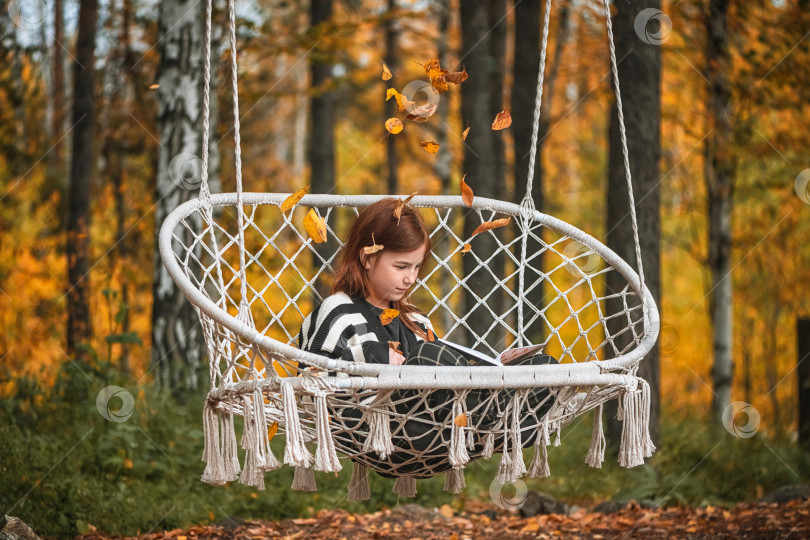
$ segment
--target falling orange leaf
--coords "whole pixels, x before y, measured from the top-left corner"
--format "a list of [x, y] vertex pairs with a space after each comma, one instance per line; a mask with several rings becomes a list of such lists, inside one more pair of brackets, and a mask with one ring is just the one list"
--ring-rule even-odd
[[368, 255], [375, 253], [383, 249], [385, 247], [382, 245], [377, 245], [374, 239], [374, 236], [372, 232], [372, 244], [371, 246], [367, 246], [363, 248], [364, 253]]
[[467, 426], [467, 417], [465, 413], [460, 413], [462, 414], [457, 415], [454, 420], [454, 424], [459, 427], [463, 427]]
[[148, 86], [149, 89], [152, 90], [158, 89], [160, 85], [158, 83], [154, 83]]
[[462, 198], [466, 206], [471, 207], [474, 199], [474, 193], [471, 187], [465, 183], [466, 173], [461, 180], [461, 186]]
[[422, 123], [427, 122], [430, 117], [436, 112], [438, 105], [433, 103], [426, 103], [422, 105], [414, 108], [413, 108], [407, 117], [417, 123]]
[[427, 151], [432, 154], [436, 154], [438, 151], [440, 146], [438, 143], [431, 141], [427, 142], [420, 142], [420, 145]]
[[398, 199], [395, 209], [393, 210], [393, 214], [397, 219], [398, 225], [400, 220], [402, 211], [405, 205], [409, 203], [418, 192], [419, 191], [414, 191], [410, 196], [405, 199]]
[[284, 213], [294, 208], [297, 204], [309, 190], [310, 186], [307, 186], [294, 193], [287, 197], [283, 202], [281, 206], [281, 212]]
[[511, 216], [506, 218], [499, 219], [492, 221], [484, 222], [476, 228], [473, 232], [471, 236], [474, 236], [480, 233], [505, 226], [511, 221]]
[[461, 138], [462, 141], [465, 141], [470, 130], [470, 126], [468, 126], [463, 132]]
[[310, 209], [303, 221], [304, 227], [310, 238], [316, 243], [324, 243], [327, 239], [327, 230], [324, 219], [317, 214], [314, 209]]
[[268, 429], [268, 440], [271, 441], [277, 432], [278, 428], [278, 424], [277, 422], [273, 422], [273, 423]]
[[431, 85], [436, 93], [442, 94], [448, 90], [449, 86], [445, 79], [445, 75], [447, 71], [440, 67], [440, 63], [438, 59], [431, 59], [424, 66], [425, 71], [430, 79]]
[[444, 74], [444, 80], [451, 83], [456, 84], [460, 84], [468, 79], [468, 75], [465, 68], [463, 68], [462, 72], [452, 72]]
[[379, 316], [380, 320], [383, 325], [387, 325], [397, 317], [399, 316], [399, 311], [395, 309], [389, 309], [384, 310]]
[[511, 115], [507, 110], [504, 110], [497, 114], [497, 115], [491, 126], [492, 130], [501, 130], [506, 128], [510, 126], [512, 122]]
[[383, 67], [382, 80], [386, 81], [390, 80], [393, 76], [392, 72], [390, 70], [386, 64], [383, 64]]
[[386, 130], [390, 133], [395, 135], [401, 132], [404, 127], [400, 119], [395, 117], [393, 117], [386, 120], [385, 125]]
[[427, 331], [427, 341], [430, 342], [437, 340], [431, 328], [428, 328]]
[[465, 243], [462, 248], [461, 253], [464, 254], [468, 253], [471, 249], [471, 244], [467, 243]]
[[413, 102], [408, 100], [404, 95], [400, 93], [395, 89], [389, 88], [386, 92], [386, 101], [390, 100], [391, 97], [394, 97], [397, 103], [398, 108], [398, 112], [403, 112], [408, 108], [413, 106]]

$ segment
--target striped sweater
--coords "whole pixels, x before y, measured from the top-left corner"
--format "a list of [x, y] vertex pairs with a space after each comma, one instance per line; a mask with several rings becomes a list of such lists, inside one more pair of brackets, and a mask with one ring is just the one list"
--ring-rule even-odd
[[[328, 297], [307, 316], [303, 323], [298, 336], [298, 345], [300, 349], [332, 358], [365, 363], [388, 363], [389, 336], [379, 319], [378, 314], [361, 298], [352, 298], [344, 293], [337, 293]], [[412, 320], [426, 330], [432, 326], [428, 318], [421, 314], [411, 314]], [[421, 338], [403, 326], [404, 332], [407, 336], [412, 349]]]

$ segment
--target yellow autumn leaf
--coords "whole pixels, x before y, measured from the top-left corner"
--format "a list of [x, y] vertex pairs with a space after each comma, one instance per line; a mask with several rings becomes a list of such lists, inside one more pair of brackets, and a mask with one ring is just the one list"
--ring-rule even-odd
[[327, 228], [324, 219], [317, 214], [314, 209], [310, 209], [303, 221], [303, 225], [310, 238], [316, 243], [324, 243], [327, 239]]
[[399, 133], [403, 130], [403, 125], [400, 119], [395, 117], [387, 119], [385, 123], [386, 130], [390, 133], [395, 135]]
[[506, 110], [504, 110], [497, 114], [497, 115], [491, 126], [492, 130], [501, 130], [506, 128], [510, 126], [512, 122], [511, 114]]
[[397, 222], [399, 223], [404, 206], [409, 203], [418, 192], [419, 191], [414, 191], [410, 196], [405, 199], [398, 199], [396, 206], [393, 211], [393, 215], [397, 218]]
[[372, 245], [370, 246], [365, 246], [363, 249], [364, 253], [368, 255], [375, 253], [383, 249], [385, 247], [382, 245], [377, 245], [375, 239], [374, 241], [374, 236], [372, 232]]
[[484, 222], [476, 228], [473, 232], [471, 236], [474, 236], [480, 233], [505, 226], [511, 221], [511, 217], [506, 217], [508, 218], [504, 218], [486, 222]]
[[390, 70], [386, 64], [383, 64], [383, 67], [382, 80], [386, 81], [390, 80], [393, 76], [392, 72]]
[[408, 100], [404, 95], [400, 93], [394, 88], [389, 88], [386, 92], [386, 101], [387, 101], [394, 97], [397, 103], [398, 108], [398, 112], [402, 112], [406, 110], [409, 106], [413, 106], [413, 102]]
[[399, 310], [389, 308], [384, 310], [379, 316], [380, 320], [383, 325], [387, 325], [397, 317], [399, 316]]
[[468, 79], [468, 75], [465, 68], [460, 72], [452, 72], [444, 74], [444, 80], [451, 83], [456, 84], [460, 84]]
[[465, 141], [470, 130], [470, 126], [468, 126], [463, 132], [461, 138], [462, 141]]
[[420, 142], [420, 145], [428, 152], [432, 154], [436, 154], [438, 151], [440, 146], [438, 143], [431, 141], [427, 141], [429, 142]]
[[414, 108], [413, 108], [409, 114], [408, 114], [407, 118], [412, 120], [416, 123], [423, 123], [427, 122], [430, 117], [436, 112], [438, 105], [434, 103], [426, 103], [422, 105]]
[[278, 430], [278, 424], [277, 422], [273, 422], [273, 424], [268, 427], [268, 441], [272, 441], [273, 437], [274, 437]]
[[474, 193], [471, 187], [465, 183], [466, 173], [461, 180], [461, 186], [462, 198], [465, 205], [471, 208], [474, 198]]
[[467, 417], [465, 413], [462, 413], [457, 416], [456, 416], [454, 420], [454, 424], [459, 427], [466, 427], [467, 425]]
[[427, 341], [430, 342], [435, 341], [436, 339], [435, 335], [431, 328], [428, 328], [427, 331]]
[[431, 86], [437, 94], [442, 94], [448, 90], [449, 86], [445, 79], [445, 75], [448, 72], [442, 68], [438, 59], [434, 59], [427, 61], [424, 67], [426, 73], [430, 79]]
[[294, 193], [287, 197], [283, 202], [281, 206], [281, 212], [284, 213], [294, 208], [297, 204], [309, 190], [310, 186], [307, 186]]
[[127, 458], [125, 460], [124, 458], [123, 464], [124, 468], [128, 469], [132, 469], [133, 467], [133, 462], [131, 459]]
[[471, 249], [471, 244], [467, 243], [465, 243], [461, 251], [462, 255], [468, 253]]

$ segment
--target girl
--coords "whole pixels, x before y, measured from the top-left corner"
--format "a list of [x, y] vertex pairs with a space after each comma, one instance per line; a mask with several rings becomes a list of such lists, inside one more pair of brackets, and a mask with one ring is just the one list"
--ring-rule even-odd
[[[336, 274], [331, 296], [325, 298], [304, 321], [298, 337], [299, 348], [332, 358], [358, 362], [418, 365], [469, 366], [471, 362], [453, 349], [433, 342], [433, 329], [429, 319], [407, 300], [430, 255], [431, 241], [421, 216], [413, 206], [405, 205], [399, 218], [394, 215], [398, 200], [390, 197], [365, 207], [351, 226]], [[423, 462], [411, 464], [413, 470], [424, 467], [424, 460], [435, 460], [434, 474], [451, 468], [446, 462], [446, 445], [435, 444], [436, 424], [442, 425], [451, 413], [453, 390], [434, 390], [425, 396], [414, 390], [403, 390], [392, 393], [391, 400], [398, 412], [409, 417], [403, 426], [393, 432], [395, 447], [406, 451], [411, 444], [414, 449], [439, 448], [439, 454], [423, 457]], [[467, 395], [466, 404], [477, 430], [491, 430], [496, 426], [515, 390], [502, 390], [493, 398], [492, 390], [472, 390]], [[524, 447], [533, 443], [532, 432], [553, 403], [546, 388], [530, 391], [527, 401], [527, 420], [521, 427], [527, 432], [523, 437]], [[408, 471], [405, 454], [395, 452], [390, 458], [400, 474]], [[548, 355], [535, 355], [518, 363], [545, 364], [557, 361]], [[396, 309], [400, 314], [384, 325], [380, 317], [385, 309]], [[359, 422], [360, 415], [345, 409], [339, 413], [345, 418], [348, 414]], [[450, 429], [439, 433], [445, 443], [450, 441]], [[368, 254], [364, 248], [375, 245], [383, 248]], [[471, 454], [483, 451], [483, 443], [479, 442]]]

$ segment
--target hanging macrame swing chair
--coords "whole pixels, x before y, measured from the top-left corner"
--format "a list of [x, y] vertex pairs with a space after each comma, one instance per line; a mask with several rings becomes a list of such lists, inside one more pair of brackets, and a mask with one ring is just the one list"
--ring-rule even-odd
[[[560, 220], [535, 210], [531, 196], [551, 5], [548, 0], [543, 26], [541, 56], [526, 195], [520, 205], [477, 197], [469, 209], [459, 196], [416, 196], [411, 204], [422, 208], [433, 238], [433, 263], [414, 287], [417, 305], [434, 305], [427, 313], [443, 337], [468, 336], [470, 346], [498, 353], [486, 338], [505, 335], [512, 346], [526, 345], [529, 325], [542, 326], [545, 351], [559, 358], [560, 364], [477, 367], [421, 367], [348, 362], [308, 353], [293, 346], [302, 321], [320, 299], [315, 281], [332, 271], [342, 245], [335, 229], [348, 223], [359, 210], [385, 196], [305, 195], [292, 212], [280, 212], [288, 193], [242, 193], [234, 4], [229, 0], [229, 23], [234, 113], [236, 193], [210, 194], [207, 181], [207, 152], [203, 151], [200, 196], [179, 206], [164, 220], [159, 237], [160, 252], [168, 272], [193, 306], [201, 321], [210, 361], [211, 388], [204, 405], [204, 481], [217, 486], [237, 479], [264, 490], [264, 473], [285, 464], [296, 467], [292, 489], [316, 490], [314, 471], [334, 473], [342, 469], [338, 451], [353, 461], [349, 500], [369, 499], [368, 468], [395, 479], [394, 493], [414, 497], [417, 479], [447, 472], [444, 489], [457, 493], [464, 487], [463, 467], [472, 460], [502, 454], [496, 480], [506, 484], [524, 475], [548, 477], [547, 448], [553, 436], [559, 446], [561, 429], [578, 416], [594, 409], [592, 444], [584, 462], [601, 468], [606, 446], [601, 423], [603, 402], [619, 398], [619, 417], [623, 423], [619, 461], [625, 468], [640, 465], [655, 449], [648, 433], [650, 388], [637, 374], [638, 365], [656, 341], [660, 325], [656, 304], [644, 281], [608, 1], [604, 5], [639, 273], [598, 240]], [[480, 223], [511, 215], [515, 226], [487, 232], [495, 246], [494, 252], [465, 254], [478, 262], [475, 273], [461, 276], [464, 220]], [[209, 120], [211, 0], [207, 4], [202, 148], [208, 149]], [[299, 228], [304, 208], [311, 208], [325, 219], [330, 241], [316, 246]], [[240, 444], [246, 453], [242, 467], [238, 459], [234, 417], [245, 418]], [[526, 404], [530, 391], [547, 388], [545, 405], [531, 409]], [[271, 451], [270, 439], [284, 433], [285, 449], [280, 460]], [[543, 287], [543, 304], [538, 306], [524, 300], [536, 287]], [[527, 470], [523, 457], [523, 442], [534, 445], [534, 458]], [[496, 406], [498, 422], [482, 425], [483, 411]], [[606, 276], [611, 273], [624, 285], [606, 292]], [[489, 397], [471, 408], [466, 398], [471, 392]], [[497, 313], [490, 299], [496, 294], [509, 299]], [[497, 285], [483, 290], [474, 284], [481, 275]], [[606, 302], [624, 306], [620, 312], [606, 313]], [[463, 309], [464, 297], [477, 299], [475, 307]], [[415, 442], [414, 422], [423, 426]], [[493, 322], [483, 332], [480, 318]], [[495, 275], [491, 266], [501, 267], [504, 275]], [[499, 256], [505, 264], [491, 264]], [[307, 445], [315, 443], [314, 457]], [[505, 403], [498, 394], [511, 396]]]

